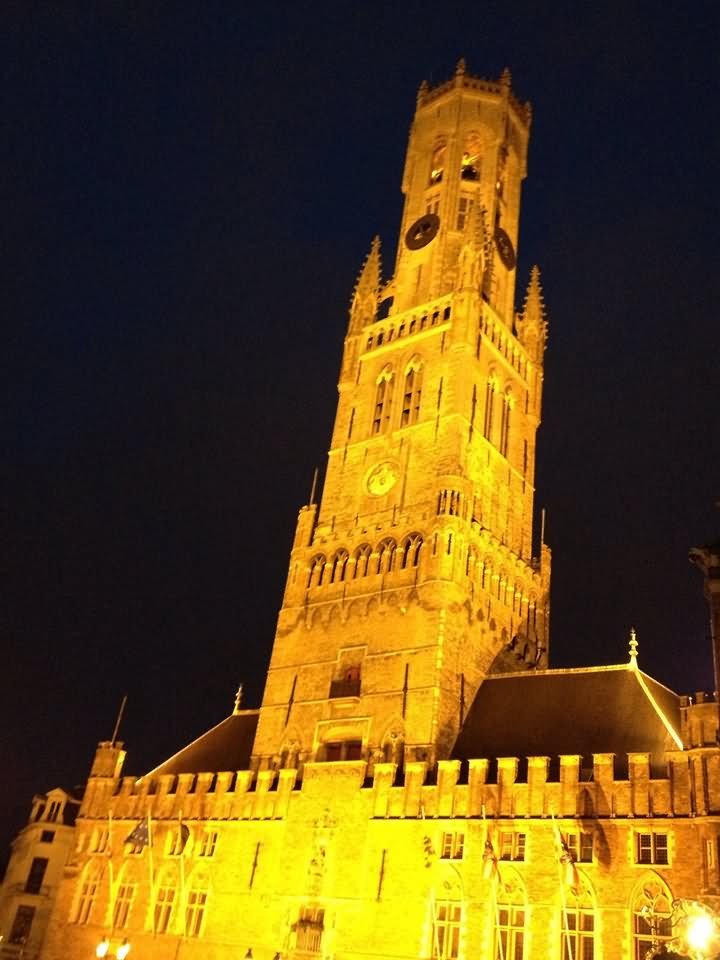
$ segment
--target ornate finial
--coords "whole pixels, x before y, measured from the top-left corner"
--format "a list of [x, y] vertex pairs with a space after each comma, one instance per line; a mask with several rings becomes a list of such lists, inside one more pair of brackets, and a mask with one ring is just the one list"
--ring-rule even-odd
[[630, 657], [629, 666], [632, 669], [637, 669], [638, 643], [636, 636], [636, 631], [633, 626], [630, 631], [629, 653]]
[[424, 100], [429, 90], [429, 86], [427, 80], [423, 80], [420, 84], [417, 92], [416, 99], [417, 105], [421, 104]]
[[243, 691], [243, 684], [239, 684], [235, 695], [234, 704], [233, 714], [238, 714], [240, 711], [242, 701]]
[[461, 76], [465, 75], [466, 71], [466, 62], [464, 57], [461, 57], [458, 61], [456, 65], [455, 74], [457, 76]]
[[502, 72], [500, 78], [500, 84], [510, 89], [512, 79], [511, 72], [509, 68], [505, 67]]
[[547, 323], [545, 315], [545, 307], [540, 280], [540, 271], [536, 265], [531, 268], [530, 278], [522, 313], [516, 318], [516, 326], [519, 339], [529, 352], [533, 360], [541, 361], [547, 338]]

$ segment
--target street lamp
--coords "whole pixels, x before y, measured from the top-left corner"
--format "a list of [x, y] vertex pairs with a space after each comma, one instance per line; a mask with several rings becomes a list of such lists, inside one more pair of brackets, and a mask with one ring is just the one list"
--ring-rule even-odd
[[[653, 944], [646, 956], [646, 960], [664, 956], [688, 957], [692, 960], [712, 960], [720, 954], [720, 918], [707, 906], [698, 901], [689, 899], [677, 899], [672, 902], [670, 915], [665, 914], [659, 915], [650, 907], [643, 908], [643, 912], [653, 932]], [[657, 934], [660, 919], [668, 920], [675, 936], [661, 943]]]
[[[110, 947], [110, 941], [108, 936], [104, 936], [96, 946], [95, 953], [97, 958], [104, 958], [109, 955]], [[126, 960], [132, 946], [126, 937], [115, 951], [115, 957], [119, 960]]]
[[110, 942], [106, 935], [98, 944], [95, 951], [97, 958], [105, 958], [109, 950]]

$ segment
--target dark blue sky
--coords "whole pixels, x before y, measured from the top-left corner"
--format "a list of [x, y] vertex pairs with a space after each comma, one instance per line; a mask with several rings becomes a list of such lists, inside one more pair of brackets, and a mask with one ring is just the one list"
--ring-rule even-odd
[[259, 703], [297, 509], [307, 498], [313, 467], [324, 462], [334, 410], [337, 372], [351, 289], [373, 233], [380, 233], [391, 265], [401, 209], [400, 178], [417, 85], [447, 79], [461, 54], [474, 74], [495, 77], [509, 65], [518, 97], [533, 101], [534, 117], [521, 224], [519, 286], [522, 292], [532, 262], [541, 266], [550, 325], [544, 416], [539, 442], [538, 503], [548, 509], [547, 539], [554, 550], [551, 655], [554, 666], [623, 661], [631, 624], [637, 626], [642, 667], [683, 693], [712, 686], [711, 658], [700, 578], [687, 562], [687, 548], [718, 533], [718, 343], [718, 14], [716, 4], [647, 4], [273, 4], [267, 10], [238, 3], [6, 3], [0, 18], [2, 78], [2, 289], [6, 355], [3, 454], [3, 644], [1, 840], [17, 828], [34, 791], [83, 781], [96, 740], [110, 735], [121, 695], [129, 694], [124, 732], [133, 772], [142, 772], [228, 713], [240, 679], [249, 703]]

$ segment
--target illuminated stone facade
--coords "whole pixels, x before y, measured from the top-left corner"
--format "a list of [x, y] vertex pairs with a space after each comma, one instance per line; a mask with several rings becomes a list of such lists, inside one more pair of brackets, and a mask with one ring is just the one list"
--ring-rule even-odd
[[[546, 323], [538, 272], [533, 269], [521, 312], [515, 313], [515, 253], [531, 110], [513, 97], [508, 73], [494, 83], [469, 76], [462, 61], [449, 83], [419, 91], [403, 178], [405, 201], [394, 276], [383, 283], [378, 240], [374, 242], [354, 290], [340, 373], [338, 407], [322, 496], [300, 512], [263, 702], [258, 711], [240, 709], [143, 778], [121, 776], [125, 754], [120, 744], [100, 744], [78, 819], [78, 847], [67, 868], [44, 958], [90, 957], [102, 936], [109, 935], [111, 953], [128, 937], [135, 957], [270, 960], [291, 957], [614, 960], [643, 956], [650, 940], [643, 905], [663, 912], [673, 898], [717, 895], [720, 773], [715, 702], [691, 704], [640, 673], [634, 651], [625, 666], [548, 671], [550, 551], [532, 550], [535, 438], [540, 419]], [[556, 823], [577, 863], [571, 868], [559, 861]]]

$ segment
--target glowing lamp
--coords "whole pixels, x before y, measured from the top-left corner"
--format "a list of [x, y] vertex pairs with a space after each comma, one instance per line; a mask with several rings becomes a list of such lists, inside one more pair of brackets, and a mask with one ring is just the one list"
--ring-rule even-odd
[[692, 950], [705, 953], [715, 935], [715, 926], [711, 917], [705, 913], [699, 913], [689, 918], [686, 931], [686, 937], [688, 945]]
[[130, 951], [131, 946], [126, 937], [118, 948], [116, 954], [118, 960], [125, 960], [125, 959]]
[[104, 958], [108, 953], [110, 945], [109, 939], [106, 935], [98, 944], [95, 951], [96, 957], [100, 958]]

